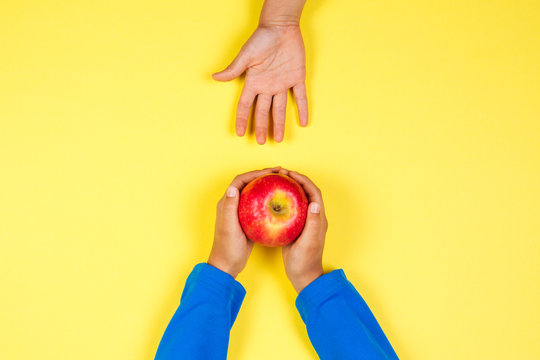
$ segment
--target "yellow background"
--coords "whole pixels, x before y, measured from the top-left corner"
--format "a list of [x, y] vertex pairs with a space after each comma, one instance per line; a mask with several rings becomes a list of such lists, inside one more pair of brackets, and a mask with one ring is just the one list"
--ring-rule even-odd
[[[329, 223], [324, 262], [327, 269], [343, 268], [370, 306], [401, 359], [540, 359], [540, 45], [540, 6], [538, 1], [308, 1], [301, 24], [307, 49], [307, 81], [311, 115], [309, 128], [299, 128], [294, 108], [289, 106], [285, 142], [257, 146], [253, 135], [240, 139], [234, 135], [233, 115], [243, 81], [216, 83], [209, 75], [227, 65], [256, 25], [262, 1], [0, 1], [0, 358], [6, 359], [152, 359], [165, 326], [177, 307], [185, 279], [195, 263], [205, 261], [212, 243], [215, 204], [234, 174], [276, 164], [308, 174], [323, 190]], [[280, 251], [256, 247], [240, 280], [248, 292], [231, 335], [229, 359], [312, 359], [316, 357], [294, 305], [295, 293], [284, 274]]]

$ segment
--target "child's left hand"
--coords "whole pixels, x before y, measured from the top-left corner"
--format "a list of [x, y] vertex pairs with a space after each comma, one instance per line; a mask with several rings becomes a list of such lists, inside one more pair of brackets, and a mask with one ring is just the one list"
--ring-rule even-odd
[[239, 195], [242, 189], [251, 181], [260, 176], [274, 172], [275, 173], [279, 172], [280, 167], [259, 170], [250, 172], [239, 175], [232, 181], [223, 197], [219, 201], [217, 205], [217, 210], [214, 241], [207, 263], [229, 274], [235, 278], [245, 267], [253, 246], [253, 242], [246, 237], [240, 225], [238, 218], [238, 211]]

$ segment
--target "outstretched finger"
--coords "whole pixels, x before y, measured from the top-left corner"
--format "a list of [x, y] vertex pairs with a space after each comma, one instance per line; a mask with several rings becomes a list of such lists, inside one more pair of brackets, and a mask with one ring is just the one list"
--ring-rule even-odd
[[293, 91], [298, 110], [299, 120], [301, 126], [307, 126], [308, 122], [308, 107], [306, 91], [305, 83], [301, 83], [293, 86]]
[[276, 142], [281, 142], [284, 137], [284, 131], [286, 116], [287, 92], [283, 92], [278, 94], [274, 95], [273, 99], [272, 108], [272, 112], [274, 124], [274, 138]]
[[244, 85], [238, 104], [237, 108], [236, 121], [236, 132], [238, 136], [243, 136], [246, 132], [250, 111], [256, 95], [256, 93]]
[[256, 137], [258, 144], [263, 145], [266, 141], [267, 131], [268, 127], [270, 106], [271, 106], [272, 98], [270, 95], [262, 94], [257, 95], [257, 100], [255, 112], [255, 131]]

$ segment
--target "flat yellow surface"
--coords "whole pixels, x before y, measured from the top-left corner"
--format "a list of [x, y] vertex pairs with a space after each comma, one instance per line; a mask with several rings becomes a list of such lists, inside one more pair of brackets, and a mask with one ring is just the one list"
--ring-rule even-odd
[[[306, 44], [311, 124], [300, 129], [294, 107], [288, 109], [285, 143], [257, 146], [253, 134], [241, 139], [234, 136], [233, 117], [242, 82], [216, 83], [209, 75], [227, 65], [256, 25], [261, 1], [6, 1], [0, 4], [0, 359], [151, 359], [168, 321], [177, 307], [185, 279], [195, 263], [205, 261], [212, 243], [215, 204], [234, 174], [276, 164], [306, 173], [322, 188], [330, 224], [324, 261], [327, 269], [342, 268], [367, 301], [401, 359], [540, 359], [540, 2], [536, 1], [308, 1], [301, 24]], [[231, 334], [229, 359], [316, 359], [294, 304], [296, 294], [284, 275], [280, 251], [256, 247], [245, 271], [238, 278], [248, 292]]]

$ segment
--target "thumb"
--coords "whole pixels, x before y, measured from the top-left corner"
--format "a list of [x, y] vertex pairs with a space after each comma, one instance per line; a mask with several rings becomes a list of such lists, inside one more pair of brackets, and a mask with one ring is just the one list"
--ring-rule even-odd
[[224, 218], [227, 222], [238, 218], [237, 212], [239, 199], [239, 193], [238, 188], [231, 185], [227, 190], [225, 196], [223, 203], [222, 208]]
[[214, 73], [213, 78], [218, 81], [229, 81], [234, 79], [241, 75], [247, 69], [248, 65], [248, 61], [246, 55], [245, 57], [241, 51], [238, 55], [228, 67], [220, 72]]
[[305, 225], [302, 234], [298, 240], [302, 242], [308, 242], [317, 241], [320, 233], [322, 221], [321, 216], [321, 211], [320, 206], [317, 202], [313, 202], [309, 204], [308, 212]]

